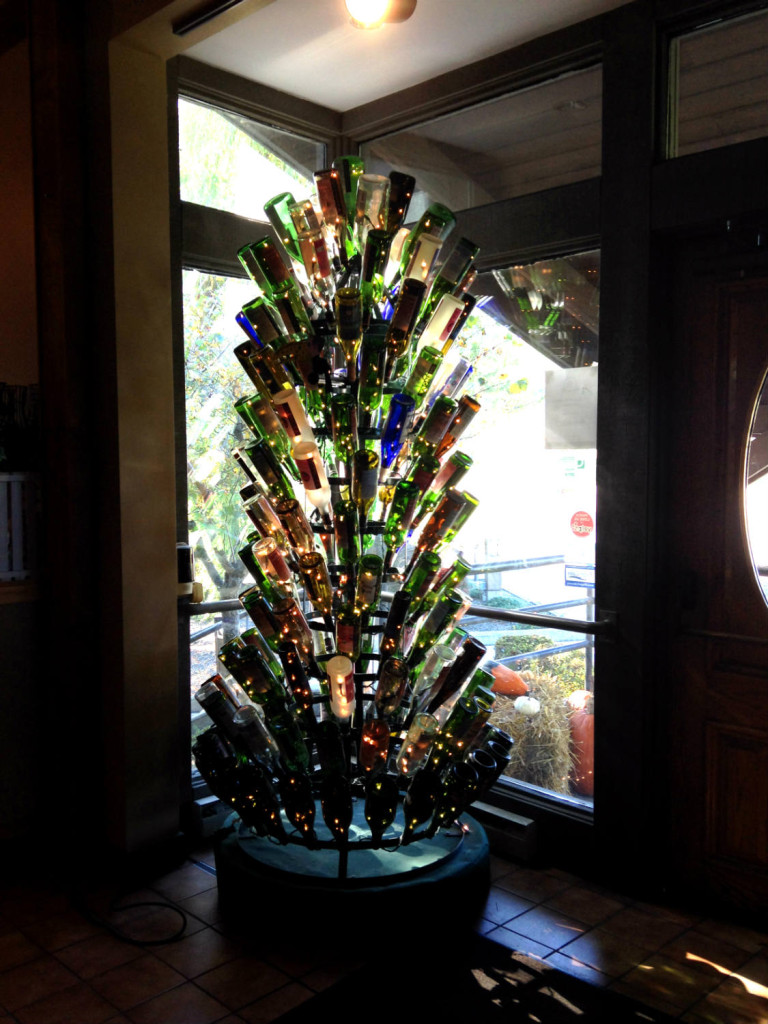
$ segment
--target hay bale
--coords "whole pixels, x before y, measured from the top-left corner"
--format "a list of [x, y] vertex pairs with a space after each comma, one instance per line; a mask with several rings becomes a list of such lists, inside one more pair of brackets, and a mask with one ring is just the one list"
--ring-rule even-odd
[[526, 716], [514, 710], [515, 698], [499, 696], [494, 704], [493, 723], [514, 738], [510, 763], [505, 771], [506, 775], [557, 793], [570, 793], [569, 776], [572, 766], [569, 720], [563, 685], [555, 676], [530, 672], [521, 673], [529, 684], [531, 696], [540, 702], [540, 711], [532, 716]]

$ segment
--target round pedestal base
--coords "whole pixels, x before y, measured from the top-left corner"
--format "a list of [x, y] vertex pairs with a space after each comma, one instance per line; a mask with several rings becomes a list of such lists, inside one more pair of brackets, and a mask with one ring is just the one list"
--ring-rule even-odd
[[[351, 844], [346, 859], [335, 849], [311, 849], [295, 844], [281, 845], [253, 834], [239, 823], [216, 846], [216, 864], [220, 907], [223, 916], [231, 920], [259, 922], [259, 928], [294, 937], [348, 936], [354, 941], [366, 941], [404, 929], [432, 928], [439, 922], [460, 927], [474, 921], [485, 903], [490, 883], [488, 839], [481, 825], [468, 815], [463, 815], [458, 825], [441, 831], [432, 839], [422, 839], [397, 849], [360, 849]], [[364, 822], [354, 821], [349, 838], [359, 834], [370, 835]], [[329, 838], [320, 818], [318, 839]], [[398, 837], [392, 829], [385, 834], [385, 843]]]

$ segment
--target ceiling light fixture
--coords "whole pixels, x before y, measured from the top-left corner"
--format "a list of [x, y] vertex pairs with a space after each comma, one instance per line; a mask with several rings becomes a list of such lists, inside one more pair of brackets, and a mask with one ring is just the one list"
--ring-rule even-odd
[[345, 0], [345, 5], [353, 25], [359, 28], [368, 29], [374, 29], [379, 27], [384, 23], [404, 22], [414, 13], [417, 0]]

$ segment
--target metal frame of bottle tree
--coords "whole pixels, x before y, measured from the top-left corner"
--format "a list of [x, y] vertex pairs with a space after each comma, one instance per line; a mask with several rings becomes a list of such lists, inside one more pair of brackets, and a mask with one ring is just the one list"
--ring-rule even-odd
[[[411, 230], [403, 226], [415, 182], [407, 174], [366, 175], [362, 158], [346, 155], [315, 175], [317, 197], [297, 201], [285, 192], [264, 206], [283, 250], [267, 235], [237, 253], [259, 293], [236, 317], [247, 338], [234, 352], [256, 391], [235, 404], [255, 440], [233, 453], [248, 480], [240, 493], [253, 528], [240, 555], [255, 582], [239, 598], [254, 625], [222, 647], [218, 657], [231, 678], [216, 674], [195, 695], [214, 723], [192, 746], [196, 764], [214, 794], [233, 807], [246, 827], [277, 842], [339, 849], [339, 877], [346, 877], [349, 847], [396, 849], [447, 828], [494, 783], [508, 762], [511, 738], [490, 724], [494, 676], [479, 666], [487, 648], [458, 625], [471, 600], [457, 588], [471, 567], [460, 557], [444, 568], [440, 555], [478, 504], [476, 498], [458, 486], [473, 461], [456, 446], [480, 405], [462, 390], [472, 371], [465, 361], [445, 358], [476, 302], [469, 292], [478, 248], [468, 238], [445, 244], [456, 220], [450, 210], [433, 203]], [[349, 839], [355, 798], [362, 797], [370, 838]], [[316, 801], [332, 839], [319, 839], [315, 831]], [[398, 585], [385, 612], [380, 588], [390, 581]], [[305, 506], [295, 495], [301, 481]]]

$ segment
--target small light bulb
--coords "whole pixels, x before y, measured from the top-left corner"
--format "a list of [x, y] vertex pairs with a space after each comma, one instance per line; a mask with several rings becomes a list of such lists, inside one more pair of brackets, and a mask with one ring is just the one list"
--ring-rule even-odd
[[389, 0], [344, 0], [347, 10], [356, 27], [372, 29], [380, 26], [384, 19], [389, 5]]

